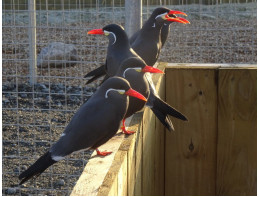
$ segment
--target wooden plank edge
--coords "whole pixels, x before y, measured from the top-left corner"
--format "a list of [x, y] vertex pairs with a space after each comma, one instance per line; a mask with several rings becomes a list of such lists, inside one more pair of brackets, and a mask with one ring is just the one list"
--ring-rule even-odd
[[170, 63], [162, 62], [159, 64], [167, 64], [167, 66], [165, 67], [170, 68], [172, 67], [177, 68], [204, 68], [208, 69], [209, 68], [213, 69], [218, 68], [236, 68], [234, 69], [243, 68], [251, 68], [256, 69], [257, 67], [257, 65], [255, 64], [226, 64], [208, 63]]

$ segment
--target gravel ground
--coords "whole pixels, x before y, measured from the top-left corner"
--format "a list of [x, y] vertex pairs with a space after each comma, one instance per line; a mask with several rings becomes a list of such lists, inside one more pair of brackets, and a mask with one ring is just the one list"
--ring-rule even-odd
[[[49, 148], [51, 144], [57, 140], [74, 113], [82, 103], [86, 101], [96, 89], [100, 80], [85, 87], [84, 74], [95, 68], [105, 61], [106, 47], [108, 42], [106, 38], [101, 36], [87, 36], [86, 31], [95, 28], [100, 28], [115, 21], [109, 17], [103, 18], [104, 22], [94, 20], [90, 21], [82, 21], [78, 22], [73, 17], [64, 23], [57, 25], [57, 21], [48, 24], [41, 22], [37, 29], [37, 53], [50, 42], [56, 41], [75, 44], [81, 59], [74, 67], [52, 68], [48, 69], [38, 68], [38, 77], [37, 84], [33, 86], [28, 84], [28, 60], [29, 46], [26, 26], [23, 26], [27, 19], [21, 16], [15, 16], [16, 24], [13, 24], [12, 14], [3, 17], [2, 78], [2, 93], [3, 157], [3, 195], [69, 195], [90, 156], [91, 152], [86, 152], [73, 155], [67, 159], [56, 164], [35, 180], [29, 181], [26, 185], [18, 187], [18, 175], [32, 163]], [[210, 7], [211, 14], [197, 15], [197, 9], [204, 9], [198, 6], [188, 6], [189, 9], [182, 9], [189, 14], [188, 19], [192, 24], [184, 26], [178, 23], [171, 27], [171, 33], [159, 59], [161, 61], [180, 63], [255, 63], [257, 59], [256, 45], [257, 41], [256, 30], [256, 19], [251, 10], [254, 4], [246, 4], [247, 7], [237, 6], [236, 10], [243, 10], [240, 14], [240, 21], [236, 12], [233, 18], [230, 12], [217, 18], [214, 10]], [[119, 17], [115, 22], [123, 25], [123, 17]], [[55, 16], [50, 15], [54, 20]], [[23, 21], [19, 21], [22, 17]]]
[[[48, 172], [37, 178], [37, 181], [29, 181], [25, 186], [17, 187], [19, 173], [24, 170], [46, 151], [51, 144], [57, 140], [63, 131], [64, 127], [73, 115], [75, 110], [79, 107], [82, 102], [89, 98], [91, 94], [95, 91], [95, 88], [81, 88], [77, 86], [65, 86], [62, 84], [55, 84], [50, 86], [43, 84], [37, 84], [33, 87], [25, 84], [21, 84], [17, 87], [14, 85], [3, 85], [3, 92], [8, 92], [3, 94], [3, 157], [3, 194], [8, 195], [68, 195], [78, 179], [92, 152], [93, 151], [73, 155], [66, 160], [54, 165], [52, 169], [45, 171]], [[63, 93], [65, 89], [67, 94]], [[19, 92], [17, 95], [17, 88]]]

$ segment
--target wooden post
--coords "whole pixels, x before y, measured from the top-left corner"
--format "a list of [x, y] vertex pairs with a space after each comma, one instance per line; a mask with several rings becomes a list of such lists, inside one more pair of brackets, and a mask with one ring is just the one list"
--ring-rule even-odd
[[176, 119], [172, 119], [176, 132], [172, 133], [166, 132], [165, 181], [165, 195], [234, 195], [256, 195], [257, 191], [257, 151], [256, 147], [257, 145], [257, 131], [256, 127], [257, 123], [257, 95], [257, 89], [256, 85], [257, 77], [256, 69], [255, 65], [209, 65], [194, 64], [188, 65], [181, 65], [166, 68], [166, 101], [170, 104], [178, 109], [188, 117], [189, 122], [185, 123]]
[[171, 119], [175, 127], [175, 132], [166, 132], [165, 163], [165, 195], [187, 195], [215, 195], [216, 177], [216, 158], [217, 126], [217, 85], [216, 80], [217, 72], [214, 67], [196, 68], [187, 67], [175, 68], [166, 70], [166, 101], [171, 105], [187, 116], [189, 121], [185, 122], [173, 118]]
[[[142, 157], [143, 157], [142, 180], [142, 195], [155, 195], [159, 196], [164, 195], [164, 136], [164, 128], [158, 120], [154, 114], [151, 109], [145, 109], [143, 117], [143, 152]], [[163, 100], [165, 96], [165, 77], [160, 75], [153, 75], [152, 78], [155, 85], [157, 91]], [[161, 63], [158, 67], [159, 69], [164, 70], [165, 65]]]
[[225, 196], [234, 196], [241, 195], [248, 196], [257, 194], [257, 113], [257, 87], [256, 83], [257, 79], [257, 74], [256, 69], [240, 69], [227, 68], [219, 70], [219, 94], [218, 98], [219, 102], [218, 123], [219, 121], [218, 130], [217, 166], [217, 191], [216, 195]]
[[36, 11], [35, 0], [30, 0], [28, 1], [29, 19], [29, 26], [28, 30], [29, 40], [29, 82], [31, 85], [36, 83], [37, 81], [37, 63], [36, 42]]
[[125, 0], [125, 30], [127, 33], [130, 38], [137, 30], [139, 30], [142, 26], [142, 0]]

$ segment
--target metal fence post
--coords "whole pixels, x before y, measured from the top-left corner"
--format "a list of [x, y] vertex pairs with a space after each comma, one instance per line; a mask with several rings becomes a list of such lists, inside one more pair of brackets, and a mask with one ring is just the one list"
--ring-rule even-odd
[[29, 83], [31, 84], [35, 84], [37, 81], [37, 64], [36, 43], [36, 11], [35, 0], [30, 0], [28, 1], [29, 19], [29, 26], [28, 30], [29, 42]]
[[125, 0], [125, 29], [129, 37], [130, 37], [138, 30], [142, 27], [142, 0]]

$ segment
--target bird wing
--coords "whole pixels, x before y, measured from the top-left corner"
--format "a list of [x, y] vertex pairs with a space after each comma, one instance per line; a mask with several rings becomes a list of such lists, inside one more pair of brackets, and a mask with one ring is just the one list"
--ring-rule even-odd
[[129, 40], [131, 46], [132, 43], [133, 44], [137, 37], [138, 37], [140, 30], [137, 31], [131, 36]]
[[[109, 103], [107, 99], [92, 98], [91, 101], [87, 102], [83, 105], [80, 108], [73, 117], [64, 132], [64, 135], [52, 146], [50, 151], [53, 156], [59, 157], [63, 157], [73, 152], [88, 148], [90, 148], [99, 141], [107, 136], [113, 136], [117, 131], [119, 129], [120, 123], [123, 118], [126, 111], [126, 103], [124, 108], [120, 109], [119, 107]], [[118, 105], [118, 102], [115, 103]]]

